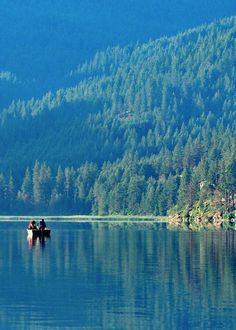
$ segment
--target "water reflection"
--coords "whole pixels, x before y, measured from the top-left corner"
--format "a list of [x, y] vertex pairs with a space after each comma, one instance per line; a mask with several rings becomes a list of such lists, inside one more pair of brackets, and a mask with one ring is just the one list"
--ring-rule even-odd
[[129, 225], [97, 224], [93, 225], [79, 224], [53, 224], [53, 239], [29, 241], [20, 224], [11, 228], [1, 225], [2, 238], [0, 253], [0, 328], [7, 329], [152, 329], [233, 329], [236, 319], [235, 309], [236, 287], [235, 233], [227, 231], [194, 233], [190, 232], [170, 232], [162, 225]]
[[47, 240], [50, 240], [50, 237], [46, 237], [42, 236], [38, 237], [33, 237], [29, 235], [27, 237], [28, 246], [30, 251], [33, 247], [37, 247], [44, 248], [45, 246], [45, 244]]

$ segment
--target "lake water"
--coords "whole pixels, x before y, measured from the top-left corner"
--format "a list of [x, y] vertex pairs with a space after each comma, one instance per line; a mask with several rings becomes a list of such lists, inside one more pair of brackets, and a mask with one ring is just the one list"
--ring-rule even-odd
[[51, 222], [52, 234], [50, 239], [32, 241], [27, 238], [26, 223], [20, 222], [0, 222], [1, 235], [0, 250], [0, 329], [143, 329], [235, 329], [236, 319], [236, 244], [235, 233], [231, 231], [193, 233], [167, 230], [165, 224], [116, 225], [101, 223], [97, 224], [79, 223]]

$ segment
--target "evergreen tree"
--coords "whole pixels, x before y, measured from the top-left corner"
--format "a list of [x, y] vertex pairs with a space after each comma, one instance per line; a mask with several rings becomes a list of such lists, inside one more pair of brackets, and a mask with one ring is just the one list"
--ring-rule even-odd
[[131, 214], [138, 214], [140, 211], [140, 206], [143, 192], [145, 191], [145, 179], [142, 175], [142, 177], [136, 175], [131, 177], [128, 187], [128, 192], [127, 196], [128, 200], [128, 213]]
[[156, 192], [156, 183], [155, 179], [151, 178], [149, 178], [147, 184], [145, 195], [143, 195], [142, 210], [142, 214], [153, 215], [155, 214], [156, 210], [156, 205], [157, 201], [155, 197], [156, 197], [155, 190]]
[[53, 188], [52, 189], [50, 200], [50, 208], [51, 212], [60, 214], [65, 212], [65, 193], [64, 189], [65, 185], [65, 180], [64, 173], [60, 165], [57, 170], [57, 174], [55, 180], [55, 184]]
[[178, 193], [178, 204], [179, 208], [182, 208], [184, 206], [192, 206], [193, 202], [193, 199], [191, 193], [191, 186], [190, 188], [191, 180], [191, 171], [189, 167], [186, 167], [183, 172], [180, 179], [180, 185]]
[[1, 210], [2, 214], [5, 214], [7, 210], [6, 209], [6, 183], [5, 178], [3, 174], [0, 174], [0, 212]]
[[12, 175], [12, 173], [9, 178], [8, 184], [7, 187], [6, 199], [7, 201], [7, 209], [9, 210], [10, 214], [13, 213], [14, 213], [15, 204], [16, 200], [16, 195], [14, 179]]
[[52, 188], [52, 176], [50, 167], [46, 165], [45, 161], [41, 166], [40, 168], [39, 177], [39, 186], [41, 198], [42, 207], [45, 208], [47, 208], [50, 200]]
[[75, 170], [72, 168], [66, 167], [64, 171], [65, 182], [64, 191], [65, 197], [65, 201], [66, 211], [72, 214], [74, 210], [76, 197], [75, 192]]
[[42, 202], [41, 190], [40, 177], [40, 163], [37, 161], [36, 160], [33, 170], [33, 179], [32, 177], [33, 185], [33, 203], [36, 208], [39, 207]]
[[93, 192], [94, 201], [93, 206], [93, 214], [106, 215], [108, 214], [108, 200], [106, 191], [107, 191], [105, 186], [102, 182], [96, 181], [94, 185]]
[[18, 192], [17, 195], [18, 204], [21, 211], [21, 212], [26, 213], [27, 213], [32, 210], [33, 197], [33, 193], [32, 182], [31, 173], [29, 167], [27, 167], [22, 183], [21, 188]]
[[157, 187], [156, 193], [157, 199], [157, 213], [164, 216], [167, 214], [167, 206], [166, 191], [165, 187], [164, 182], [160, 182], [158, 186]]

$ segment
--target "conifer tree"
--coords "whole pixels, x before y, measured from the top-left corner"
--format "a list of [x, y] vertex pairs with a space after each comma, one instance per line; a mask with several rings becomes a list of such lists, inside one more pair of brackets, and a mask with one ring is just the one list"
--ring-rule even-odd
[[7, 210], [6, 209], [6, 183], [5, 178], [3, 174], [0, 174], [0, 212], [2, 212], [2, 214], [5, 214]]
[[6, 196], [7, 202], [8, 207], [7, 207], [10, 213], [14, 212], [14, 210], [16, 199], [15, 185], [13, 175], [12, 177], [12, 173], [9, 178], [8, 184], [7, 187], [7, 192]]
[[37, 161], [36, 160], [33, 170], [33, 179], [32, 177], [33, 185], [33, 203], [36, 208], [41, 204], [42, 200], [41, 192], [40, 175], [40, 163]]

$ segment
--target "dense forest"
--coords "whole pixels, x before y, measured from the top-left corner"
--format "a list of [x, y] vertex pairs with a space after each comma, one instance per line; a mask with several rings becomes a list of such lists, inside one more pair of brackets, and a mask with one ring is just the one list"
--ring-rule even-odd
[[[5, 214], [14, 213], [75, 214], [146, 214], [165, 215], [169, 212], [209, 199], [228, 209], [234, 207], [234, 196], [236, 189], [236, 100], [235, 96], [236, 68], [235, 56], [236, 50], [236, 17], [231, 17], [181, 33], [174, 37], [166, 37], [145, 43], [131, 44], [125, 47], [110, 47], [105, 51], [97, 53], [92, 60], [86, 61], [70, 73], [71, 79], [77, 82], [74, 86], [45, 94], [41, 99], [33, 98], [28, 101], [14, 101], [1, 112], [0, 149], [1, 154], [0, 165], [0, 213]], [[9, 73], [2, 72], [2, 81], [16, 84], [17, 78]]]
[[12, 98], [19, 98], [24, 99], [32, 97], [40, 97], [49, 90], [54, 91], [59, 88], [72, 86], [73, 82], [69, 78], [69, 72], [80, 63], [95, 55], [97, 51], [104, 50], [109, 46], [124, 46], [138, 40], [142, 43], [152, 39], [156, 39], [162, 36], [171, 36], [187, 29], [192, 28], [204, 23], [209, 23], [216, 19], [236, 15], [236, 5], [234, 0], [227, 0], [223, 2], [219, 0], [171, 0], [167, 1], [157, 0], [102, 0], [71, 0], [67, 1], [61, 0], [40, 1], [36, 0], [0, 0], [0, 71], [12, 72], [17, 78], [17, 85], [8, 85], [9, 89], [1, 89], [0, 108], [7, 105]]

